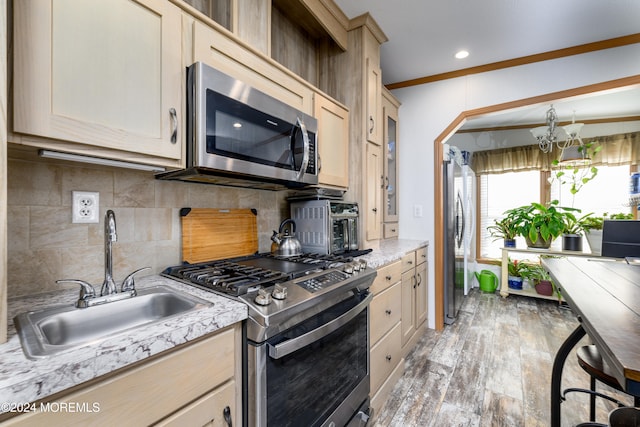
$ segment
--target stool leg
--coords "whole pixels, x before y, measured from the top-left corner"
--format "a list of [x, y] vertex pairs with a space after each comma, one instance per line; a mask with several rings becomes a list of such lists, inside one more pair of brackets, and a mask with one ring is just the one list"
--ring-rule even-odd
[[[591, 422], [595, 422], [596, 404], [596, 395], [591, 393], [590, 398], [590, 420]], [[595, 392], [596, 388], [596, 381], [595, 377], [591, 377], [590, 383], [591, 387], [591, 391]]]

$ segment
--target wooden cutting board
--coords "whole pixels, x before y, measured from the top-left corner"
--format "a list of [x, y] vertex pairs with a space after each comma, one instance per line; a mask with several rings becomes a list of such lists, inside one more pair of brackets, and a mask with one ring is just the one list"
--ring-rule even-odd
[[182, 230], [182, 258], [184, 262], [194, 263], [256, 254], [258, 250], [257, 217], [257, 209], [225, 209], [203, 208], [184, 208], [180, 210]]

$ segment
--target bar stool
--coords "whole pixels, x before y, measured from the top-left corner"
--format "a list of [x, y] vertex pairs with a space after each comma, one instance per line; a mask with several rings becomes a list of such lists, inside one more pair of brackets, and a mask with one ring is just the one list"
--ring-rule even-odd
[[[596, 380], [610, 387], [623, 393], [627, 394], [614, 376], [610, 372], [608, 366], [604, 364], [603, 360], [596, 346], [594, 345], [588, 345], [582, 347], [577, 350], [577, 355], [579, 366], [590, 375], [590, 390], [575, 388], [568, 388], [563, 391], [562, 396], [563, 401], [565, 395], [570, 392], [584, 392], [590, 394], [590, 422], [581, 424], [578, 426], [606, 426], [606, 424], [595, 423], [596, 406], [596, 397], [604, 398], [615, 403], [620, 407], [626, 406], [624, 403], [612, 397], [596, 391]], [[640, 406], [640, 396], [634, 396], [634, 407]]]

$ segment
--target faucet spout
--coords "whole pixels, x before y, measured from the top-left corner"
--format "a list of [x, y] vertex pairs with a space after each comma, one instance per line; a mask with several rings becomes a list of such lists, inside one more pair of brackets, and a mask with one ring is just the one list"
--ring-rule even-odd
[[117, 239], [115, 213], [111, 210], [107, 210], [105, 217], [104, 241], [105, 243], [105, 277], [101, 289], [101, 296], [117, 293], [117, 289], [116, 284], [113, 278], [112, 246], [112, 245]]

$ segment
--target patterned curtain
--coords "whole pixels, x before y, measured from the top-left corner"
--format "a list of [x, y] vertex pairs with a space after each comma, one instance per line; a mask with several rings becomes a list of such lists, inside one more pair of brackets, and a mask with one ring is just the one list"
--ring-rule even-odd
[[[472, 167], [476, 174], [493, 174], [516, 171], [535, 170], [549, 171], [552, 167], [552, 161], [560, 156], [560, 150], [555, 150], [551, 153], [543, 153], [536, 144], [502, 149], [475, 152], [472, 157]], [[592, 165], [622, 165], [626, 164], [635, 165], [640, 164], [640, 132], [630, 133], [591, 138], [584, 138], [584, 143], [597, 143], [603, 147], [592, 160]]]

